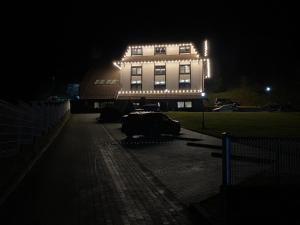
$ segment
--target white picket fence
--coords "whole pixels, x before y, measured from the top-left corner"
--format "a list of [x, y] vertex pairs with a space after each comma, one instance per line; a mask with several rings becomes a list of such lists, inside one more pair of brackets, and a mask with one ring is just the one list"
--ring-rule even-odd
[[48, 102], [29, 102], [31, 103], [19, 102], [18, 104], [14, 104], [0, 100], [0, 158], [7, 157], [12, 157], [18, 154], [22, 145], [32, 144], [36, 138], [46, 134], [53, 127], [64, 117], [64, 115], [70, 111], [70, 102], [68, 101], [58, 103]]

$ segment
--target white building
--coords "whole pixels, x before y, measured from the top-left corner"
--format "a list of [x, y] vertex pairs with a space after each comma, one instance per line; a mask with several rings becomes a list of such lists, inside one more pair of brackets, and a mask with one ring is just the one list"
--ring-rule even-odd
[[120, 69], [120, 89], [117, 96], [117, 100], [129, 100], [138, 105], [141, 99], [145, 102], [158, 104], [162, 109], [169, 110], [200, 110], [202, 105], [201, 98], [205, 95], [204, 88], [204, 79], [210, 77], [210, 64], [207, 52], [207, 41], [205, 41], [203, 57], [201, 56], [193, 43], [162, 44], [152, 45], [140, 45], [128, 46], [126, 51], [123, 57], [120, 61], [114, 62], [114, 65]]

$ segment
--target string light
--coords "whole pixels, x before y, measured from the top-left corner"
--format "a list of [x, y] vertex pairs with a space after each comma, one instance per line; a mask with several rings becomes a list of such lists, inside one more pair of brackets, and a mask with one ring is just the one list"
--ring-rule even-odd
[[199, 56], [199, 54], [197, 50], [192, 42], [188, 43], [177, 43], [161, 44], [144, 45], [134, 45], [128, 46], [125, 52], [125, 53], [122, 58], [122, 62], [128, 55], [129, 57], [132, 48], [147, 48], [164, 47], [173, 47], [186, 46], [191, 46], [198, 56]]
[[125, 95], [130, 94], [134, 94], [132, 95], [139, 94], [174, 94], [174, 93], [176, 94], [181, 93], [179, 94], [185, 93], [186, 95], [186, 93], [190, 94], [195, 93], [201, 93], [201, 95], [203, 94], [202, 90], [198, 89], [200, 90], [193, 89], [195, 90], [190, 89], [188, 90], [182, 90], [178, 89], [172, 90], [166, 89], [164, 90], [151, 90], [129, 91], [118, 91], [119, 96], [120, 95], [125, 94]]
[[210, 61], [211, 60], [207, 59], [207, 78], [210, 78]]
[[207, 40], [205, 40], [204, 45], [204, 56], [207, 57], [208, 55], [208, 44]]

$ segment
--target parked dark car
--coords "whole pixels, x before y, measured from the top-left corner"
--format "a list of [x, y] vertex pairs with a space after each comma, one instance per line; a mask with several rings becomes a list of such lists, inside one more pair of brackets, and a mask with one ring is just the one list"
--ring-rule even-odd
[[237, 102], [235, 102], [228, 98], [216, 98], [215, 101], [215, 107], [219, 107], [223, 105], [233, 104], [235, 106], [239, 106], [241, 105]]
[[160, 107], [156, 104], [146, 104], [138, 108], [136, 108], [134, 109], [135, 113], [137, 111], [149, 111], [158, 112], [160, 111]]
[[133, 112], [129, 114], [122, 117], [122, 131], [128, 136], [138, 135], [151, 136], [158, 136], [161, 134], [171, 134], [175, 135], [179, 134], [181, 127], [180, 122], [169, 118], [169, 117], [161, 113], [157, 112]]
[[262, 107], [262, 110], [265, 111], [271, 112], [275, 112], [284, 111], [282, 110], [283, 108], [280, 104], [276, 103], [269, 103], [271, 104], [267, 104]]
[[213, 109], [212, 111], [215, 112], [232, 112], [239, 111], [239, 108], [234, 104], [225, 104], [227, 105], [223, 105], [219, 107]]

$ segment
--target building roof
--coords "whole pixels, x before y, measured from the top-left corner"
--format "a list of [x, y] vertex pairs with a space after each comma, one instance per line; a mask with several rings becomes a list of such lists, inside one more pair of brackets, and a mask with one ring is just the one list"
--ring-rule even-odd
[[120, 87], [120, 76], [117, 70], [113, 67], [108, 67], [110, 68], [102, 69], [92, 69], [87, 73], [82, 81], [81, 80], [80, 87], [80, 98], [83, 99], [114, 99], [116, 96]]
[[159, 55], [141, 56], [134, 56], [124, 57], [122, 60], [122, 62], [137, 62], [154, 61], [171, 61], [190, 60], [196, 60], [200, 59], [198, 55], [196, 54], [180, 54], [178, 55]]

